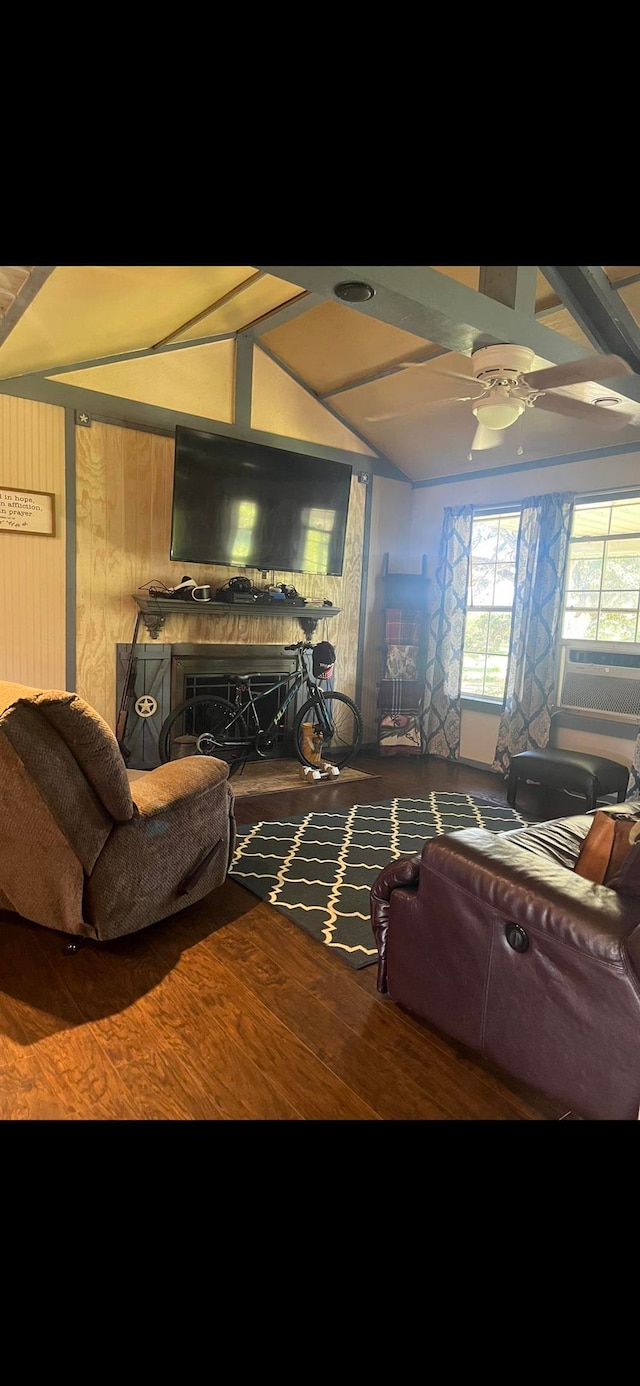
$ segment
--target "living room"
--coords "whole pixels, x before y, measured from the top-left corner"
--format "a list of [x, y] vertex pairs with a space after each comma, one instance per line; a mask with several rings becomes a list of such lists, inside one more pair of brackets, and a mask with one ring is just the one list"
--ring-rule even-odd
[[[474, 452], [463, 385], [443, 384], [442, 366], [474, 383], [467, 352], [401, 328], [387, 316], [366, 317], [363, 301], [340, 299], [301, 274], [288, 281], [257, 267], [221, 267], [166, 271], [160, 316], [157, 274], [110, 274], [95, 267], [58, 267], [26, 278], [0, 322], [0, 427], [3, 489], [53, 499], [45, 531], [0, 535], [4, 680], [36, 689], [72, 689], [116, 731], [126, 654], [139, 608], [152, 587], [172, 589], [188, 574], [217, 594], [243, 566], [172, 559], [171, 542], [176, 427], [209, 432], [352, 468], [341, 572], [300, 574], [274, 565], [249, 572], [257, 587], [293, 586], [320, 617], [309, 626], [310, 637], [336, 646], [335, 686], [359, 704], [365, 729], [358, 766], [374, 783], [317, 785], [316, 803], [333, 807], [433, 789], [505, 788], [493, 767], [502, 706], [495, 694], [463, 693], [458, 753], [450, 764], [429, 756], [381, 761], [377, 754], [379, 686], [384, 669], [384, 572], [426, 576], [432, 604], [446, 509], [471, 505], [480, 518], [517, 511], [524, 498], [564, 492], [592, 506], [639, 495], [640, 422], [612, 421], [616, 404], [592, 406], [597, 394], [618, 399], [606, 384], [575, 386], [576, 415], [527, 408], [538, 430], [525, 439], [522, 459], [506, 431], [500, 446]], [[17, 1088], [7, 1116], [97, 1118], [305, 1116], [334, 1119], [543, 1119], [558, 1113], [553, 1104], [477, 1060], [459, 1063], [446, 1040], [402, 1016], [396, 1032], [374, 989], [373, 966], [350, 972], [269, 907], [229, 880], [211, 896], [212, 916], [200, 901], [174, 921], [118, 940], [103, 951], [102, 992], [90, 1017], [92, 949], [64, 959], [55, 932], [3, 918], [16, 985], [8, 988], [4, 1026]], [[158, 626], [139, 630], [145, 657], [166, 663], [158, 716], [170, 710], [172, 647], [212, 645], [241, 649], [281, 645], [301, 639], [300, 608], [257, 613], [231, 608], [206, 615], [179, 607]], [[637, 724], [565, 708], [555, 727], [556, 741], [632, 766]], [[293, 1043], [282, 1014], [269, 1033], [283, 1060], [265, 1075], [255, 1038], [266, 1004], [286, 972], [291, 1014], [306, 1015]], [[533, 323], [561, 340], [560, 365], [595, 351], [583, 321], [555, 299]], [[346, 1025], [353, 1041], [371, 1024], [385, 1053], [362, 1052], [360, 1086], [328, 1057], [330, 1023]], [[308, 785], [253, 795], [238, 822], [301, 812]], [[179, 1063], [162, 1029], [169, 994], [182, 1035], [197, 1017], [198, 1076], [189, 1077], [193, 1045], [185, 1043]], [[59, 1079], [66, 1051], [85, 1075], [100, 1071], [98, 1099], [87, 1077], [72, 1098]], [[213, 1036], [237, 1037], [238, 1043], [214, 1089], [211, 1074], [219, 1059]], [[463, 281], [474, 267], [450, 267], [450, 289], [489, 301]], [[382, 266], [373, 305], [399, 292]], [[621, 267], [617, 292], [635, 302], [633, 268]], [[625, 377], [624, 409], [632, 417], [638, 377]], [[303, 1074], [309, 1051], [317, 1100], [309, 1105]], [[283, 1095], [283, 1068], [296, 1070], [295, 1094]], [[436, 1076], [430, 1088], [416, 1053], [420, 1045]], [[155, 1053], [155, 1072], [144, 1073], [143, 1054]], [[536, 349], [535, 369], [557, 359]], [[391, 1100], [401, 1072], [406, 1097]], [[583, 415], [609, 414], [608, 429]], [[207, 1006], [216, 1010], [216, 1025], [207, 1029]], [[549, 326], [563, 313], [571, 328]], [[502, 298], [495, 306], [523, 317]]]

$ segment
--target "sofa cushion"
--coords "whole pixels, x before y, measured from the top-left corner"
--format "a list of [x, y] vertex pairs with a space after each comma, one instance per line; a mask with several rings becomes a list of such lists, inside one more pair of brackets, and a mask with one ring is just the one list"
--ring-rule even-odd
[[577, 874], [595, 883], [606, 885], [625, 894], [640, 895], [640, 820], [634, 816], [610, 815], [603, 811], [596, 811], [590, 829], [583, 843], [574, 869]]
[[509, 831], [501, 835], [508, 839], [513, 845], [573, 871], [582, 845], [591, 825], [592, 817], [590, 812], [565, 818], [529, 824], [525, 827]]

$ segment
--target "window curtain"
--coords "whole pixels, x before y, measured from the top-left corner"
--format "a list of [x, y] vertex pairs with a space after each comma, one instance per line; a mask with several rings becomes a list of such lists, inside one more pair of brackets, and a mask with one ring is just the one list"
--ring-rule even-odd
[[517, 555], [510, 649], [506, 681], [504, 707], [499, 726], [493, 769], [507, 775], [512, 756], [522, 751], [545, 747], [548, 743], [556, 688], [557, 648], [561, 627], [564, 582], [574, 496], [568, 492], [528, 498], [522, 502]]
[[460, 745], [462, 659], [469, 575], [473, 506], [445, 507], [434, 587], [434, 604], [428, 637], [425, 702], [428, 707], [425, 729], [425, 748], [427, 753], [446, 759], [459, 759]]
[[640, 799], [640, 732], [636, 739], [633, 757], [626, 794], [627, 799]]

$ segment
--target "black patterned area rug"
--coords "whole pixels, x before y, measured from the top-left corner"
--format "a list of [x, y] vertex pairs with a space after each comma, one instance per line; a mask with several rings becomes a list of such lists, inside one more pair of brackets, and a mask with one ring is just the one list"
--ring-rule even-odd
[[397, 798], [338, 811], [317, 812], [239, 827], [229, 876], [285, 915], [356, 970], [378, 961], [369, 912], [369, 891], [378, 873], [390, 860], [420, 852], [428, 837], [476, 826], [495, 832], [513, 830], [527, 823], [515, 810], [483, 800], [479, 795], [435, 791], [421, 798]]

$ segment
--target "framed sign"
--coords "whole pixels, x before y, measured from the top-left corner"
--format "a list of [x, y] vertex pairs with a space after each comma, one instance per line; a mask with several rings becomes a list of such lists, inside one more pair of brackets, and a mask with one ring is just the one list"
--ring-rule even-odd
[[55, 497], [53, 493], [7, 488], [0, 486], [0, 531], [6, 531], [55, 536]]

